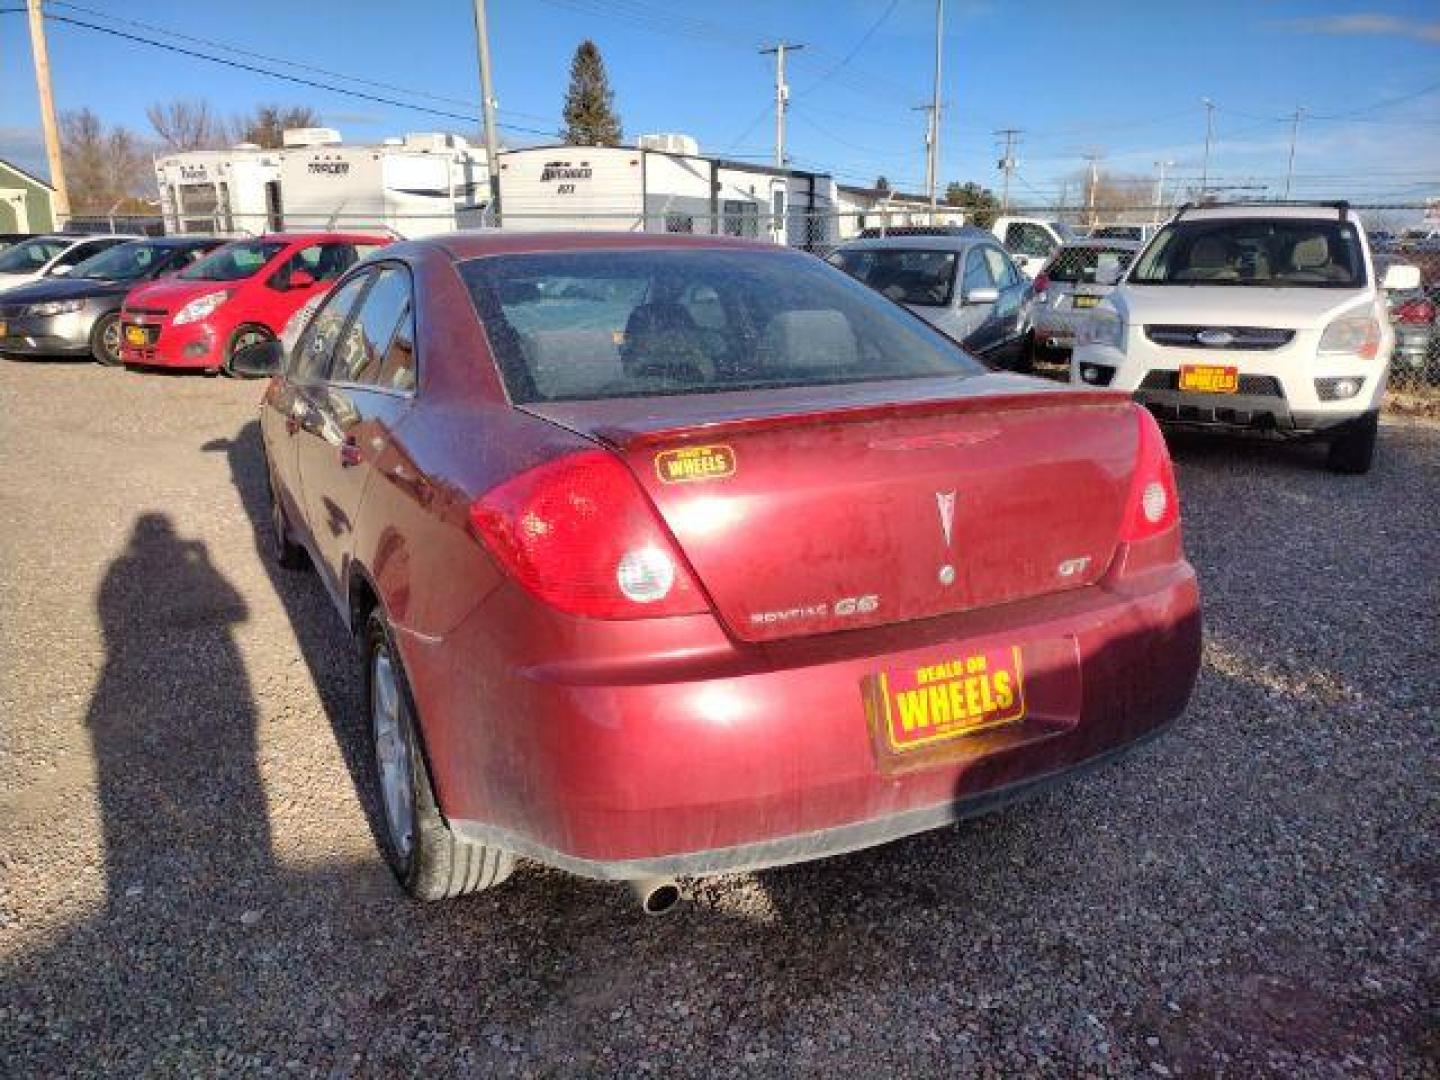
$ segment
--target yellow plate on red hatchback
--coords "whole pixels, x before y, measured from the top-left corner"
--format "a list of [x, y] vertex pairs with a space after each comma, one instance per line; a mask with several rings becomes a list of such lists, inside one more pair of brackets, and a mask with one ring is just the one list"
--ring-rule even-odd
[[1183, 391], [1211, 393], [1236, 393], [1238, 389], [1238, 369], [1232, 366], [1210, 365], [1182, 365], [1179, 370], [1178, 388]]
[[867, 677], [864, 687], [868, 710], [882, 743], [893, 753], [905, 754], [996, 727], [1017, 723], [1025, 717], [1024, 670], [1018, 645], [965, 654], [923, 666], [883, 670]]

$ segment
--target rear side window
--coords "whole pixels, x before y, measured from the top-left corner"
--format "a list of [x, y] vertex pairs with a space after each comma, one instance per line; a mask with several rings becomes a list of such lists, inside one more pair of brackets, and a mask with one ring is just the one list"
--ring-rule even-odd
[[302, 333], [292, 356], [292, 375], [298, 381], [312, 382], [325, 380], [329, 371], [331, 358], [349, 315], [370, 277], [368, 273], [361, 272], [333, 292], [319, 312]]
[[401, 317], [407, 309], [410, 297], [408, 272], [396, 266], [386, 266], [372, 275], [373, 282], [337, 349], [331, 368], [331, 381], [358, 384], [378, 384], [383, 363]]
[[1122, 272], [1127, 269], [1135, 254], [1133, 250], [1120, 248], [1084, 247], [1065, 247], [1057, 254], [1046, 270], [1047, 277], [1054, 282], [1091, 284], [1095, 282], [1098, 267], [1103, 264], [1117, 264]]
[[977, 374], [985, 369], [955, 344], [906, 311], [836, 269], [806, 255], [781, 251], [667, 250], [631, 249], [497, 256], [475, 259], [460, 265], [511, 399], [518, 402], [597, 399], [660, 394], [688, 394]]

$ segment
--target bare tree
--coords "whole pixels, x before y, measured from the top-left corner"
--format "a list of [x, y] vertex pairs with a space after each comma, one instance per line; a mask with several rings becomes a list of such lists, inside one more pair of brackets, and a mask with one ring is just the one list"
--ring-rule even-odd
[[133, 132], [119, 125], [108, 128], [92, 110], [83, 109], [62, 114], [60, 122], [62, 151], [72, 210], [87, 213], [104, 213], [118, 205], [123, 206], [146, 190], [151, 179], [149, 154], [142, 140]]
[[231, 128], [232, 141], [239, 143], [252, 143], [268, 149], [278, 148], [283, 145], [283, 132], [288, 129], [319, 126], [321, 120], [320, 115], [308, 106], [284, 106], [265, 104], [256, 107], [251, 113], [237, 117], [232, 121]]
[[154, 103], [147, 107], [146, 114], [155, 133], [168, 150], [183, 151], [220, 147], [225, 143], [224, 123], [213, 113], [207, 101], [197, 99], [178, 99], [163, 103]]

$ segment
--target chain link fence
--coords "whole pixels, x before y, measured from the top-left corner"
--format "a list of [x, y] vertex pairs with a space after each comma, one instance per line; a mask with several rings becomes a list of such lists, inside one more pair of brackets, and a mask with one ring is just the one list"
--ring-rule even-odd
[[[777, 214], [764, 202], [658, 201], [661, 205], [629, 210], [493, 214], [484, 206], [430, 214], [362, 213], [299, 214], [275, 212], [246, 216], [223, 211], [171, 220], [157, 216], [74, 216], [65, 227], [71, 231], [124, 232], [148, 235], [176, 232], [245, 236], [281, 229], [380, 231], [397, 239], [414, 238], [461, 229], [500, 229], [518, 232], [638, 232], [677, 235], [717, 235], [777, 243], [824, 257], [845, 241], [861, 238], [942, 234], [977, 222], [988, 229], [997, 216], [992, 210], [975, 216], [960, 208], [896, 198], [861, 209], [791, 207]], [[1440, 327], [1436, 320], [1440, 299], [1440, 242], [1418, 238], [1376, 244], [1377, 267], [1399, 263], [1420, 268], [1421, 288], [1387, 295], [1395, 343], [1389, 384], [1404, 406], [1440, 415]], [[1007, 217], [1019, 220], [995, 231], [999, 240], [1033, 273], [1055, 251], [1056, 237], [1077, 238], [1090, 234], [1147, 240], [1173, 208], [1138, 208], [1108, 220], [1076, 207], [1043, 207], [1012, 211]], [[1352, 206], [1353, 211], [1395, 213], [1420, 209], [1411, 206]]]

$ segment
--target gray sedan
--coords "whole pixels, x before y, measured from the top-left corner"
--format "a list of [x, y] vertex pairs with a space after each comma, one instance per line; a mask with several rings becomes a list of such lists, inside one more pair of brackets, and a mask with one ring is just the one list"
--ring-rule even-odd
[[226, 242], [219, 238], [189, 235], [132, 241], [113, 246], [77, 265], [63, 277], [49, 277], [5, 291], [0, 297], [0, 353], [31, 356], [89, 356], [106, 365], [119, 364], [119, 314], [126, 294], [136, 285], [177, 272], [208, 251]]
[[849, 241], [830, 254], [828, 261], [926, 320], [971, 352], [1001, 366], [1021, 368], [1026, 365], [1025, 341], [1029, 323], [1031, 285], [993, 235], [980, 229], [966, 228], [941, 236], [897, 236]]
[[1138, 242], [1106, 239], [1102, 240], [1079, 240], [1067, 243], [1055, 253], [1034, 280], [1035, 298], [1032, 318], [1034, 355], [1036, 359], [1063, 362], [1068, 360], [1079, 326], [1090, 317], [1090, 312], [1115, 286], [1096, 281], [1107, 277], [1097, 272], [1108, 265], [1123, 273], [1142, 246]]

